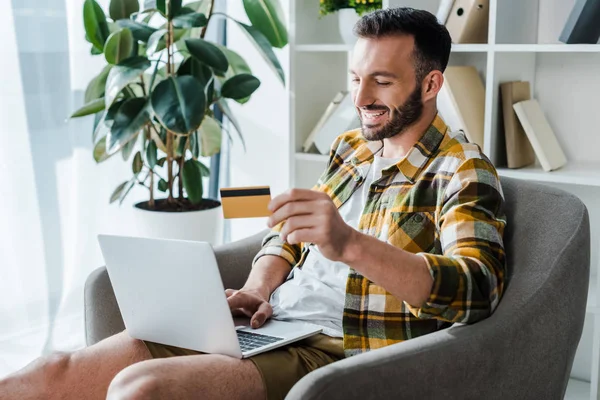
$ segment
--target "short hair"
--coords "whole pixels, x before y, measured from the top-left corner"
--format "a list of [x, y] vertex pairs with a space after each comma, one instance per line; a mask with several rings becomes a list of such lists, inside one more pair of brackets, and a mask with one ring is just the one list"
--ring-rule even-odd
[[414, 37], [414, 64], [417, 81], [421, 80], [429, 73], [434, 70], [445, 71], [449, 59], [451, 46], [451, 37], [445, 26], [439, 23], [436, 17], [428, 11], [415, 9], [408, 7], [381, 9], [365, 15], [354, 25], [354, 34], [361, 38], [377, 38], [396, 35], [409, 35]]

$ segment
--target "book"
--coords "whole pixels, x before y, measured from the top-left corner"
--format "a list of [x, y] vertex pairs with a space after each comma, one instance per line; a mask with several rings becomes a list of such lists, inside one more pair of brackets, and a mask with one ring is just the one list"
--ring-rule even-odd
[[[328, 154], [335, 139], [341, 134], [357, 126], [357, 112], [351, 95], [347, 92], [343, 92], [343, 98], [339, 101], [339, 92], [333, 100], [332, 110], [326, 110], [317, 124], [309, 136], [312, 136], [312, 143], [320, 154]], [[361, 122], [358, 122], [359, 127]]]
[[439, 23], [443, 25], [445, 25], [449, 15], [451, 11], [454, 4], [454, 0], [441, 0], [436, 13], [436, 17]]
[[584, 44], [596, 44], [600, 37], [600, 0], [577, 0], [567, 20], [559, 38], [560, 41], [567, 44], [573, 44], [577, 43]]
[[567, 163], [566, 157], [556, 137], [536, 98], [515, 103], [513, 107], [536, 154], [544, 171], [550, 171], [555, 170], [563, 166]]
[[476, 68], [472, 66], [448, 66], [444, 73], [444, 82], [438, 95], [437, 104], [440, 115], [452, 131], [462, 130], [469, 141], [478, 144], [483, 150], [484, 139], [485, 88]]
[[455, 0], [446, 22], [446, 27], [450, 34], [453, 43], [487, 43], [489, 14], [489, 0]]
[[504, 127], [504, 133], [506, 152], [507, 168], [520, 168], [535, 163], [535, 154], [530, 142], [513, 108], [514, 103], [531, 99], [530, 82], [517, 81], [513, 82], [505, 82], [500, 85]]
[[312, 130], [307, 137], [303, 145], [303, 152], [307, 153], [312, 150], [315, 142], [315, 138], [318, 133], [326, 121], [337, 108], [346, 95], [349, 93], [345, 91], [339, 91], [335, 96], [323, 113]]

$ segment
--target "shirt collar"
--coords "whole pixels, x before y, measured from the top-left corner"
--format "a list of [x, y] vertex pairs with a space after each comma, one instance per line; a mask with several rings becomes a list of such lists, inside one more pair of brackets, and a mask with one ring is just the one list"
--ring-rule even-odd
[[[421, 137], [402, 159], [395, 165], [402, 174], [412, 183], [414, 183], [419, 174], [426, 165], [429, 160], [438, 148], [448, 130], [447, 126], [438, 114]], [[354, 165], [358, 165], [367, 162], [371, 163], [374, 159], [374, 155], [382, 146], [381, 141], [367, 141], [364, 145], [360, 146], [349, 160]]]

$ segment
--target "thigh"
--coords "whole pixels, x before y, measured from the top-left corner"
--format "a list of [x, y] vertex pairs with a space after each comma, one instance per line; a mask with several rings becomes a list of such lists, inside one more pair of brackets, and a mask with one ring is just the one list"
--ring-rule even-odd
[[[123, 371], [115, 380], [122, 382], [114, 385], [123, 387], [129, 384], [135, 389], [142, 389], [141, 393], [151, 393], [153, 398], [168, 399], [224, 399], [265, 400], [265, 391], [261, 376], [254, 363], [248, 360], [243, 360], [221, 355], [196, 353], [184, 356], [174, 356], [166, 358], [158, 358], [135, 364]], [[144, 388], [144, 382], [147, 383], [149, 378], [152, 383]], [[140, 396], [145, 399], [145, 394]]]

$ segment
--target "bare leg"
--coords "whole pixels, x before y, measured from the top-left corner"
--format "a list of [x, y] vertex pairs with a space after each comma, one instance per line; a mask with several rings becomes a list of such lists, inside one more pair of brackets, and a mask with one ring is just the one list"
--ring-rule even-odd
[[192, 355], [186, 356], [152, 360], [142, 362], [127, 368], [120, 372], [111, 383], [108, 392], [107, 400], [168, 399], [224, 399], [265, 400], [266, 392], [260, 373], [252, 361], [235, 359], [227, 356], [215, 355]]
[[21, 370], [0, 381], [0, 400], [17, 399], [27, 400], [32, 399], [105, 399], [109, 384], [118, 372], [135, 363], [150, 359], [151, 355], [143, 342], [132, 338], [126, 332], [122, 332], [85, 349], [71, 353], [58, 353], [39, 358], [31, 363]]

